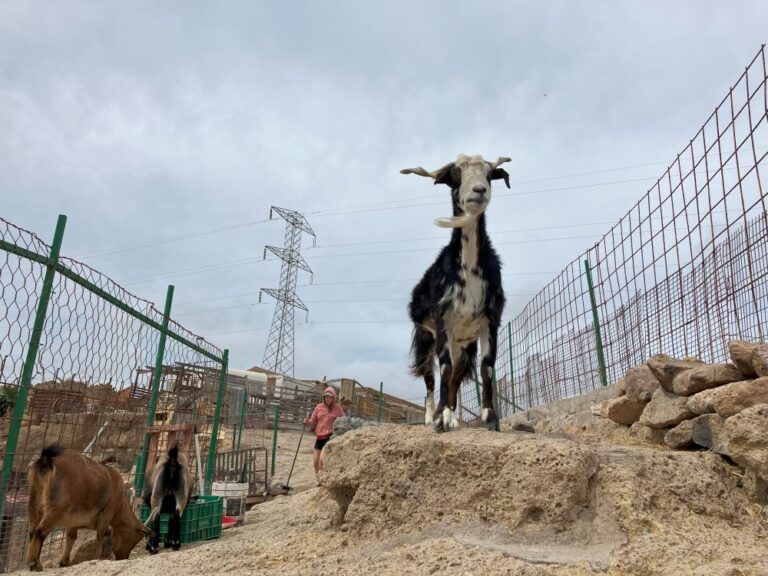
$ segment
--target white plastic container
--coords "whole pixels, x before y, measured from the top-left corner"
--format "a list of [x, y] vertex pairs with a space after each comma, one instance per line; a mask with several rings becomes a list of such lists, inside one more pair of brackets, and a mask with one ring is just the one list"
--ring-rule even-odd
[[211, 495], [223, 497], [223, 510], [224, 516], [229, 516], [237, 519], [237, 525], [241, 525], [244, 521], [249, 485], [248, 483], [229, 482], [214, 482], [212, 485]]

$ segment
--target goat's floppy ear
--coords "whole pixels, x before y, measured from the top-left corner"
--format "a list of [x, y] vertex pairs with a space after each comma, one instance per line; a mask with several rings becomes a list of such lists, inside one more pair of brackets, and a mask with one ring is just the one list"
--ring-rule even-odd
[[454, 163], [450, 163], [432, 172], [434, 180], [434, 184], [445, 184], [453, 188], [455, 183], [452, 178]]
[[510, 188], [509, 178], [509, 174], [502, 168], [493, 168], [488, 174], [489, 180], [503, 179], [505, 183], [507, 188]]

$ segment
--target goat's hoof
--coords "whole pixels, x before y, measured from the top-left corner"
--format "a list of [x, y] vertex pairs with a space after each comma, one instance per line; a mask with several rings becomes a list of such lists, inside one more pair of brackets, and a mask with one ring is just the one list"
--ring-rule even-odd
[[173, 543], [169, 540], [164, 542], [164, 548], [167, 549], [171, 548], [172, 544]]
[[492, 409], [483, 409], [482, 420], [487, 430], [492, 431], [500, 431], [499, 422], [494, 410]]
[[181, 545], [180, 541], [178, 541], [173, 543], [172, 544], [172, 550], [176, 551], [180, 550]]
[[64, 559], [61, 559], [59, 562], [59, 567], [66, 567], [69, 565], [69, 561]]
[[41, 572], [43, 569], [42, 564], [38, 561], [40, 560], [37, 560], [29, 564], [29, 570], [33, 572]]
[[435, 432], [444, 432], [445, 430], [442, 415], [439, 416], [439, 417], [434, 420], [433, 419], [432, 426]]

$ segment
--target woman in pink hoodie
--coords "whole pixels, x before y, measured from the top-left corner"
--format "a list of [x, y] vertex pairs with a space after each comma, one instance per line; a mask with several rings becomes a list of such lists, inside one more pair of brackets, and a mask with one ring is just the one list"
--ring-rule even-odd
[[304, 426], [308, 425], [315, 426], [316, 439], [313, 454], [313, 462], [316, 475], [323, 469], [323, 462], [321, 456], [323, 448], [332, 436], [334, 420], [345, 415], [340, 405], [337, 401], [335, 389], [329, 385], [323, 393], [322, 402], [317, 405], [310, 417], [304, 420]]

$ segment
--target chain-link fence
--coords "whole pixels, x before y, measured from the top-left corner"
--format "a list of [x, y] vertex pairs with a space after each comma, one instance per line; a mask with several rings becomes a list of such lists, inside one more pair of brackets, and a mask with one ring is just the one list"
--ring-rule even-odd
[[[156, 456], [172, 442], [179, 442], [193, 464], [192, 475], [199, 491], [210, 489], [218, 442], [225, 442], [228, 430], [218, 422], [229, 413], [224, 393], [228, 354], [169, 319], [174, 287], [169, 287], [164, 311], [129, 293], [102, 274], [77, 261], [60, 256], [66, 218], [60, 216], [53, 243], [49, 246], [35, 235], [0, 219], [0, 434], [4, 446], [0, 495], [0, 559], [6, 572], [22, 565], [27, 540], [26, 511], [28, 496], [26, 468], [46, 444], [57, 442], [118, 468], [129, 486], [139, 493], [147, 470], [153, 466]], [[49, 555], [60, 544], [64, 534], [52, 534], [47, 543]]]
[[[683, 357], [694, 356], [706, 361], [725, 361], [728, 339], [765, 340], [768, 327], [768, 217], [766, 213], [768, 185], [768, 98], [766, 84], [766, 58], [764, 45], [719, 105], [651, 189], [591, 248], [574, 260], [526, 305], [522, 312], [502, 327], [496, 369], [501, 415], [565, 397], [577, 395], [622, 378], [627, 369], [660, 352]], [[479, 395], [472, 386], [462, 389], [463, 420], [472, 421], [478, 417]]]

